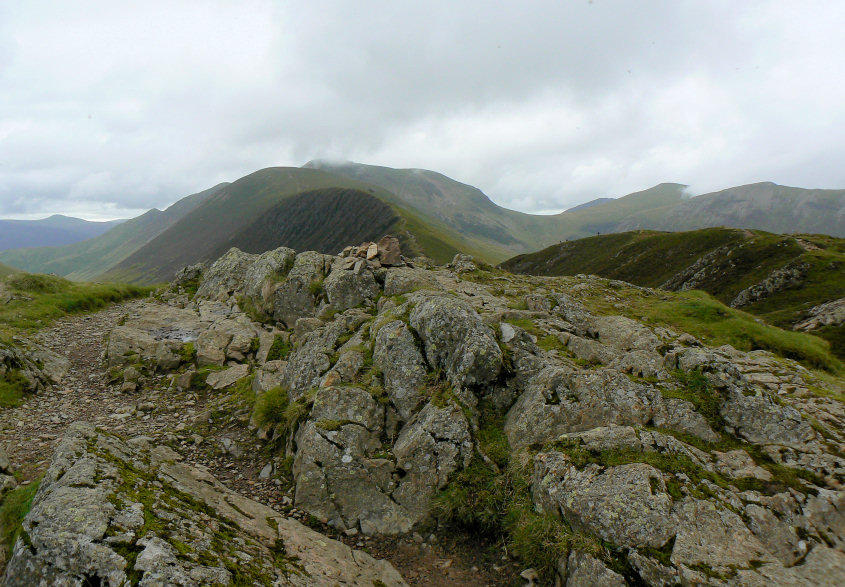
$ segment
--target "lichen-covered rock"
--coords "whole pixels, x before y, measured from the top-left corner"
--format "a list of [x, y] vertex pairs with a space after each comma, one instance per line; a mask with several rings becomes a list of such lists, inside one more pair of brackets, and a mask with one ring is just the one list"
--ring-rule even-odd
[[447, 267], [452, 269], [457, 273], [464, 273], [474, 271], [478, 269], [478, 267], [473, 257], [469, 255], [457, 253]]
[[677, 532], [670, 560], [675, 564], [688, 567], [705, 566], [718, 572], [729, 571], [731, 566], [749, 568], [752, 562], [773, 562], [774, 558], [745, 525], [740, 517], [726, 508], [713, 502], [689, 498], [676, 505], [674, 513], [677, 519]]
[[389, 497], [396, 484], [393, 477], [394, 465], [391, 460], [374, 456], [381, 445], [379, 438], [382, 431], [384, 408], [365, 391], [357, 388], [329, 388], [317, 391], [310, 418], [299, 430], [296, 437], [297, 449], [293, 470], [296, 481], [295, 504], [300, 508], [340, 529], [359, 528], [365, 534], [393, 534], [406, 532], [413, 526], [413, 519], [405, 509]]
[[703, 416], [694, 410], [692, 404], [683, 400], [666, 399], [651, 386], [636, 382], [612, 369], [576, 371], [566, 367], [548, 367], [530, 380], [523, 393], [508, 412], [504, 429], [512, 446], [521, 447], [551, 440], [567, 432], [582, 431], [609, 425], [642, 425], [655, 420], [668, 427], [698, 436], [710, 442], [718, 438], [710, 428]]
[[272, 316], [275, 291], [284, 280], [294, 263], [295, 251], [286, 247], [280, 247], [273, 250], [262, 253], [247, 267], [243, 279], [243, 294], [261, 314]]
[[221, 366], [225, 363], [226, 357], [226, 349], [232, 339], [233, 335], [229, 332], [218, 330], [206, 330], [199, 335], [196, 341], [195, 345], [197, 356], [197, 364], [200, 366], [214, 365]]
[[451, 382], [456, 386], [473, 385], [482, 385], [495, 379], [499, 373], [502, 365], [502, 354], [491, 328], [484, 323], [479, 315], [468, 303], [449, 296], [442, 295], [421, 297], [411, 312], [410, 323], [423, 340], [428, 361], [433, 366], [442, 368]]
[[676, 525], [672, 515], [672, 499], [667, 493], [662, 474], [651, 466], [641, 463], [633, 463], [605, 469], [596, 465], [587, 465], [584, 469], [578, 470], [563, 453], [539, 453], [536, 458], [532, 492], [536, 499], [548, 512], [561, 516], [572, 526], [621, 546], [661, 548], [676, 533]]
[[436, 491], [443, 488], [453, 472], [469, 465], [472, 455], [472, 444], [468, 422], [462, 412], [454, 403], [450, 402], [442, 408], [428, 403], [401, 431], [393, 450], [396, 460], [397, 469], [404, 472], [401, 483], [393, 493], [393, 499], [412, 513], [415, 521], [425, 518], [430, 499]]
[[373, 357], [374, 362], [382, 371], [384, 378], [384, 387], [392, 403], [403, 420], [407, 421], [425, 401], [424, 386], [426, 374], [425, 362], [407, 325], [399, 319], [384, 325], [380, 328], [374, 342]]
[[171, 283], [171, 288], [176, 289], [190, 285], [195, 284], [199, 282], [205, 269], [205, 265], [202, 263], [198, 263], [193, 265], [187, 266], [177, 271]]
[[845, 324], [845, 298], [841, 298], [810, 308], [806, 313], [806, 318], [795, 324], [794, 329], [809, 332], [827, 326], [840, 326]]
[[333, 257], [312, 251], [308, 251], [296, 255], [293, 266], [284, 282], [275, 292], [273, 317], [276, 321], [284, 323], [288, 328], [293, 327], [298, 319], [304, 317], [311, 317], [315, 315], [318, 297], [322, 294], [322, 282], [331, 266]]
[[247, 270], [256, 259], [257, 255], [249, 254], [234, 247], [212, 264], [202, 277], [202, 281], [196, 293], [196, 297], [220, 301], [225, 301], [236, 292], [242, 290]]
[[610, 569], [602, 562], [588, 553], [573, 550], [566, 559], [566, 573], [561, 582], [568, 587], [626, 587], [627, 583], [622, 576]]
[[805, 262], [794, 261], [774, 271], [759, 283], [751, 286], [743, 290], [731, 301], [730, 306], [734, 308], [739, 308], [766, 298], [780, 291], [800, 285], [810, 268], [809, 264]]
[[323, 284], [329, 302], [333, 308], [341, 311], [361, 305], [367, 302], [372, 302], [379, 293], [380, 289], [374, 278], [372, 271], [362, 265], [358, 270], [351, 270], [335, 269], [326, 278]]
[[444, 291], [443, 287], [429, 271], [404, 267], [395, 267], [386, 272], [384, 284], [384, 296], [391, 296], [405, 294], [420, 290]]
[[249, 375], [250, 367], [246, 364], [238, 364], [222, 371], [214, 371], [207, 376], [206, 382], [212, 389], [217, 390], [223, 389], [232, 385], [241, 379]]
[[633, 350], [652, 351], [660, 346], [661, 342], [650, 328], [635, 320], [621, 316], [603, 316], [594, 319], [594, 324], [601, 342], [622, 350]]
[[289, 356], [282, 375], [283, 384], [288, 388], [291, 400], [295, 401], [310, 389], [319, 385], [321, 377], [331, 366], [331, 359], [340, 336], [348, 331], [346, 324], [340, 320], [335, 320], [305, 335], [300, 346], [293, 354]]
[[748, 395], [735, 387], [731, 387], [728, 392], [728, 397], [721, 407], [720, 412], [728, 425], [734, 427], [738, 435], [754, 443], [763, 444], [773, 443], [797, 447], [802, 447], [815, 438], [815, 433], [798, 411], [791, 407], [778, 404], [767, 395], [761, 392], [754, 395]]
[[401, 586], [404, 582], [392, 566], [319, 534], [227, 489], [207, 472], [179, 463], [177, 455], [165, 447], [153, 447], [144, 437], [125, 442], [87, 424], [72, 424], [57, 450], [23, 523], [23, 535], [16, 543], [2, 582], [8, 587], [67, 585], [145, 585], [266, 584], [333, 587], [337, 585], [371, 586], [378, 584]]

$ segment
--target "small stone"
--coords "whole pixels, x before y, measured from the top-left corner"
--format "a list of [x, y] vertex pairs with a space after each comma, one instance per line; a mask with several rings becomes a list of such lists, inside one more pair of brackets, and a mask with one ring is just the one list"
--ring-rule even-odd
[[273, 471], [273, 463], [267, 463], [262, 469], [259, 474], [259, 479], [268, 479]]
[[344, 531], [345, 536], [354, 536], [358, 534], [358, 529], [356, 528], [349, 528]]
[[423, 543], [424, 541], [423, 537], [418, 533], [414, 532], [412, 536], [414, 542], [419, 543]]

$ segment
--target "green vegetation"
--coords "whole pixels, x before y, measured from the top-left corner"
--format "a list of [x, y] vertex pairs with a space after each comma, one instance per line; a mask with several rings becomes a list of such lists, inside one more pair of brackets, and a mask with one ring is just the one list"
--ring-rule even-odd
[[52, 320], [68, 314], [98, 309], [115, 302], [148, 294], [151, 288], [120, 284], [92, 283], [76, 283], [56, 276], [21, 273], [17, 273], [7, 277], [2, 283], [7, 292], [12, 293], [12, 298], [6, 304], [0, 304], [0, 342], [10, 342], [12, 336], [21, 332], [31, 331], [43, 327]]
[[[787, 266], [804, 268], [800, 285], [782, 289], [742, 308], [772, 324], [788, 330], [813, 306], [845, 296], [845, 240], [822, 235], [804, 235], [786, 236], [759, 231], [719, 228], [710, 228], [688, 232], [668, 233], [644, 230], [591, 237], [552, 246], [539, 252], [518, 256], [502, 263], [502, 268], [521, 273], [552, 276], [592, 274], [611, 279], [620, 279], [640, 286], [659, 287], [706, 255], [708, 259], [703, 271], [696, 276], [696, 287], [705, 291], [724, 304], [730, 304], [742, 290], [762, 282], [773, 272]], [[831, 352], [845, 360], [845, 326], [833, 326], [820, 329], [816, 334], [830, 343]]]
[[602, 314], [623, 314], [636, 319], [646, 318], [649, 324], [666, 326], [684, 332], [688, 332], [709, 346], [718, 346], [729, 344], [742, 351], [767, 350], [779, 356], [796, 360], [810, 368], [823, 369], [834, 374], [843, 373], [843, 364], [833, 353], [828, 342], [814, 335], [786, 330], [763, 323], [749, 313], [726, 306], [705, 292], [698, 290], [679, 292], [666, 292], [659, 297], [634, 288], [620, 287], [614, 293], [625, 301], [622, 307], [616, 300], [608, 299], [603, 291], [588, 292], [581, 300], [592, 311]]
[[182, 363], [193, 364], [196, 360], [197, 351], [194, 342], [188, 342], [183, 345], [179, 353], [180, 359]]
[[535, 511], [530, 492], [530, 477], [531, 461], [529, 453], [511, 454], [503, 429], [503, 417], [493, 415], [488, 409], [484, 410], [478, 437], [479, 444], [489, 463], [477, 454], [470, 466], [454, 475], [449, 484], [433, 501], [432, 511], [439, 521], [471, 532], [505, 540], [508, 550], [521, 559], [522, 563], [537, 570], [544, 584], [552, 584], [556, 561], [576, 546], [607, 559], [597, 541], [576, 533], [557, 517]]
[[19, 271], [16, 268], [0, 263], [0, 280], [4, 279], [10, 275]]
[[28, 382], [19, 371], [14, 370], [10, 370], [0, 376], [0, 408], [17, 407], [21, 402], [24, 394], [28, 386]]
[[8, 492], [0, 502], [0, 547], [8, 549], [6, 555], [10, 555], [15, 542], [22, 531], [21, 525], [32, 504], [33, 499], [38, 489], [40, 482], [40, 478], [29, 484], [22, 486]]
[[312, 389], [303, 396], [292, 402], [289, 399], [287, 390], [282, 387], [275, 387], [258, 396], [255, 402], [252, 414], [252, 421], [260, 427], [273, 428], [275, 439], [286, 441], [286, 445], [290, 446], [293, 438], [299, 426], [310, 414], [316, 390]]
[[288, 340], [282, 336], [276, 335], [267, 356], [267, 361], [275, 360], [286, 359], [291, 350], [291, 346]]

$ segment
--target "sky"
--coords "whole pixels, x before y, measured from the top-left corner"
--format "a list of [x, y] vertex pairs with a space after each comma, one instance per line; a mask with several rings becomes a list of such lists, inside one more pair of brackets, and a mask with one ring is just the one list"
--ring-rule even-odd
[[728, 0], [428, 1], [311, 0], [307, 1], [75, 1], [0, 0], [0, 217], [32, 218], [61, 213], [92, 219], [126, 218], [268, 166], [298, 166], [319, 157], [395, 167], [432, 169], [481, 189], [500, 206], [532, 213], [554, 213], [597, 197], [617, 197], [667, 181], [688, 184], [693, 195], [760, 181], [811, 188], [845, 188], [845, 2]]

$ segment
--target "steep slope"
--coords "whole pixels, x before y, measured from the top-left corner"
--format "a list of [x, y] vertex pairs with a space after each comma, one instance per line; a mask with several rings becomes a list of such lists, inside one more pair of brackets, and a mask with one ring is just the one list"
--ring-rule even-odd
[[438, 221], [455, 231], [487, 245], [495, 257], [496, 249], [514, 252], [524, 251], [570, 238], [578, 238], [599, 232], [612, 232], [620, 222], [634, 214], [641, 214], [644, 219], [662, 218], [666, 211], [681, 202], [684, 186], [677, 184], [664, 184], [617, 199], [601, 198], [557, 215], [532, 215], [506, 209], [497, 205], [477, 188], [454, 180], [439, 173], [421, 169], [398, 169], [347, 162], [340, 163], [317, 160], [307, 163], [304, 167], [320, 169], [382, 187], [393, 195], [395, 202], [413, 210], [424, 219]]
[[59, 215], [54, 215], [47, 218], [36, 220], [10, 220], [0, 219], [0, 251], [25, 247], [48, 246], [58, 246], [72, 243], [96, 237], [124, 221], [119, 220], [104, 222], [93, 222], [71, 217]]
[[138, 217], [122, 223], [96, 238], [60, 247], [39, 247], [0, 252], [0, 261], [8, 263], [34, 273], [54, 273], [78, 280], [90, 279], [100, 274], [105, 269], [118, 263], [172, 225], [206, 199], [221, 190], [226, 184], [221, 184], [207, 190], [185, 197], [163, 211], [153, 209]]
[[103, 278], [147, 283], [170, 279], [175, 271], [186, 265], [214, 259], [233, 246], [249, 252], [260, 252], [282, 246], [310, 248], [322, 252], [333, 253], [350, 242], [376, 240], [388, 232], [398, 235], [407, 254], [426, 254], [443, 263], [460, 251], [469, 251], [485, 256], [486, 249], [435, 221], [422, 219], [394, 202], [395, 198], [384, 189], [316, 169], [279, 167], [261, 170], [230, 184], [158, 236], [107, 271]]
[[[643, 286], [673, 290], [702, 289], [725, 303], [757, 315], [778, 326], [790, 328], [805, 317], [810, 310], [818, 305], [845, 297], [845, 240], [819, 235], [790, 236], [738, 229], [713, 228], [687, 232], [669, 233], [642, 231], [597, 236], [559, 244], [535, 253], [517, 256], [501, 264], [506, 270], [533, 275], [560, 275], [593, 274], [626, 281]], [[845, 357], [845, 325], [824, 325], [816, 333], [828, 340], [837, 354]]]
[[533, 216], [499, 207], [477, 188], [454, 180], [439, 173], [421, 169], [399, 169], [348, 162], [338, 163], [317, 160], [306, 163], [305, 168], [319, 169], [360, 181], [379, 186], [391, 194], [391, 201], [413, 210], [424, 219], [442, 222], [459, 233], [481, 241], [494, 248], [502, 248], [513, 251], [523, 250], [554, 229], [554, 222], [542, 216]]

